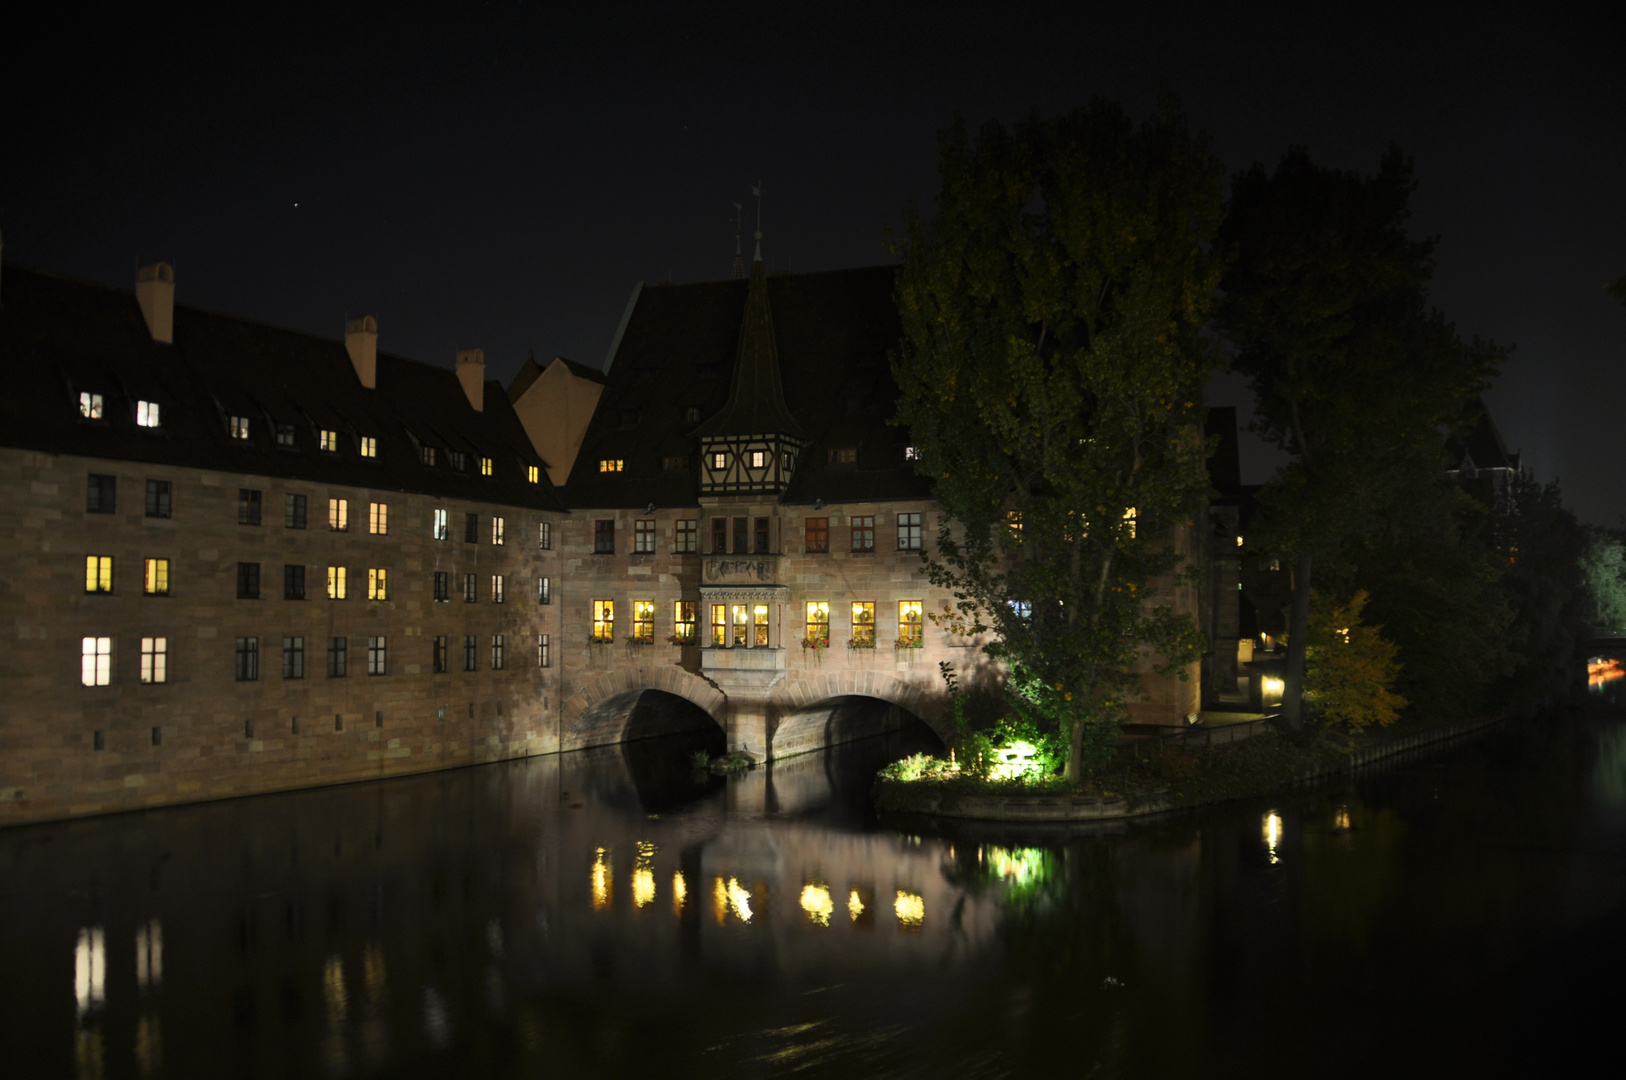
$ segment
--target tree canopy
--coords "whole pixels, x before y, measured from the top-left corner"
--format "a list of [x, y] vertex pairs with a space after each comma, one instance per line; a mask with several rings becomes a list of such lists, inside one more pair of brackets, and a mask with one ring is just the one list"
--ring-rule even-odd
[[1167, 586], [1182, 559], [1169, 527], [1190, 524], [1207, 486], [1200, 396], [1216, 355], [1201, 331], [1209, 318], [1221, 268], [1212, 251], [1222, 213], [1222, 170], [1203, 139], [1191, 134], [1176, 102], [1167, 96], [1156, 113], [1137, 127], [1116, 104], [1100, 100], [1058, 117], [984, 126], [974, 138], [960, 122], [941, 141], [942, 189], [930, 221], [912, 215], [898, 244], [904, 258], [897, 289], [904, 337], [893, 368], [902, 392], [898, 421], [910, 428], [921, 472], [932, 479], [944, 516], [931, 579], [954, 590], [964, 630], [998, 632], [989, 653], [1005, 661], [1020, 706], [1052, 720], [1069, 739], [1068, 773], [1075, 779], [1110, 752], [1148, 652], [1162, 672], [1180, 672], [1201, 650], [1194, 622], [1170, 605]]

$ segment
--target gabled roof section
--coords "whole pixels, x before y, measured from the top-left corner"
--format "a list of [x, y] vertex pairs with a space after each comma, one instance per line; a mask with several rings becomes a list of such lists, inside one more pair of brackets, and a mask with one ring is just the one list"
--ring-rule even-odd
[[[379, 352], [376, 390], [362, 387], [344, 343], [180, 305], [174, 308], [173, 344], [154, 343], [132, 293], [7, 265], [0, 276], [0, 361], [9, 382], [0, 400], [0, 445], [48, 452], [400, 491], [534, 509], [563, 510], [538, 457], [499, 384], [487, 384], [484, 413], [473, 410], [453, 370]], [[161, 427], [144, 429], [134, 422], [137, 400], [157, 401], [161, 408]], [[85, 420], [78, 409], [81, 391], [104, 395], [104, 417]], [[230, 416], [249, 419], [249, 439], [230, 437]], [[340, 437], [336, 452], [319, 448], [320, 430], [336, 430]], [[426, 467], [418, 454], [420, 444], [437, 448], [438, 465]], [[292, 426], [293, 446], [277, 445], [275, 425]], [[358, 442], [365, 436], [376, 440], [376, 457], [362, 457]], [[447, 467], [452, 450], [468, 456], [463, 472]], [[481, 476], [478, 458], [492, 458], [492, 476]], [[542, 470], [538, 483], [530, 483], [526, 470], [533, 465]]]
[[1470, 466], [1475, 470], [1494, 469], [1508, 469], [1517, 471], [1519, 467], [1519, 455], [1510, 453], [1482, 398], [1476, 397], [1465, 409], [1469, 423], [1464, 434], [1448, 441], [1447, 449], [1455, 468]]
[[786, 403], [780, 372], [766, 273], [759, 258], [753, 264], [745, 307], [741, 323], [729, 397], [721, 410], [704, 422], [694, 433], [699, 437], [775, 434], [787, 435], [800, 440], [806, 437]]
[[510, 402], [517, 402], [538, 378], [555, 363], [562, 363], [577, 377], [604, 384], [606, 380], [603, 371], [562, 357], [556, 357], [544, 364], [539, 364], [533, 356], [529, 356], [508, 387], [506, 393]]

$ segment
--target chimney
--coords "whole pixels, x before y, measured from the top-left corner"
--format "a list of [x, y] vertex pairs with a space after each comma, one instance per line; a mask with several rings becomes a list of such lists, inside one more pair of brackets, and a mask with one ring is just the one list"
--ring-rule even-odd
[[168, 344], [173, 342], [174, 274], [172, 267], [166, 263], [160, 262], [139, 268], [136, 289], [136, 299], [154, 341]]
[[376, 367], [378, 328], [375, 318], [370, 315], [355, 319], [346, 322], [345, 345], [359, 379], [364, 387], [370, 389], [376, 388]]
[[478, 348], [457, 351], [457, 377], [472, 407], [477, 411], [483, 411], [483, 400], [485, 365], [483, 350]]

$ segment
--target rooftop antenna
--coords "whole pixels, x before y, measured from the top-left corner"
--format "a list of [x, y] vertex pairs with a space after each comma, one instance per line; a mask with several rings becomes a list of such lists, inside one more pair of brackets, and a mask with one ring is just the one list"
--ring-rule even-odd
[[741, 249], [741, 227], [743, 208], [742, 202], [733, 200], [732, 204], [736, 212], [736, 250], [733, 262], [732, 277], [735, 281], [744, 278], [744, 270]]
[[762, 262], [761, 243], [762, 236], [761, 225], [761, 209], [762, 185], [760, 181], [752, 185], [752, 192], [757, 201], [757, 216], [755, 236], [756, 245], [755, 247], [754, 262]]

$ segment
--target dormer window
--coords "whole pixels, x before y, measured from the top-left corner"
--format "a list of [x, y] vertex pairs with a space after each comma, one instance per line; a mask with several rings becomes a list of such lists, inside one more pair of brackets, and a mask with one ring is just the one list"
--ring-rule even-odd
[[158, 403], [146, 401], [137, 401], [136, 419], [138, 426], [149, 428], [158, 428], [160, 424], [160, 407]]
[[535, 484], [539, 483], [539, 467], [534, 465], [529, 465], [527, 468], [527, 479], [529, 483]]
[[229, 417], [229, 427], [230, 437], [235, 440], [248, 440], [250, 436], [250, 418], [234, 415]]
[[319, 447], [321, 451], [331, 453], [338, 453], [338, 435], [337, 431], [322, 429], [319, 432]]
[[685, 471], [688, 467], [688, 456], [681, 455], [666, 455], [662, 457], [662, 469], [666, 472], [678, 472]]
[[479, 459], [480, 467], [480, 475], [488, 477], [493, 476], [493, 460], [488, 457], [482, 457]]
[[700, 411], [698, 407], [694, 406], [688, 406], [683, 409], [683, 416], [684, 422], [693, 424], [700, 422]]
[[104, 402], [103, 397], [100, 393], [81, 392], [79, 396], [79, 405], [82, 418], [90, 419], [102, 419], [104, 414]]
[[421, 458], [423, 465], [432, 467], [435, 466], [437, 458], [435, 447], [425, 446], [421, 447]]
[[296, 435], [294, 425], [279, 422], [274, 424], [275, 442], [279, 448], [294, 448], [296, 444]]
[[841, 467], [849, 467], [856, 466], [858, 458], [858, 452], [856, 448], [850, 447], [832, 448], [827, 451], [827, 465]]
[[463, 452], [457, 451], [448, 451], [449, 465], [452, 470], [462, 472], [465, 468], [466, 456]]
[[377, 442], [376, 437], [364, 436], [359, 437], [359, 447], [360, 455], [365, 458], [376, 458], [377, 454]]
[[600, 459], [598, 471], [601, 473], [618, 473], [624, 471], [624, 459]]
[[903, 453], [904, 461], [915, 461], [920, 460], [920, 456], [918, 448], [914, 446], [905, 446]]

